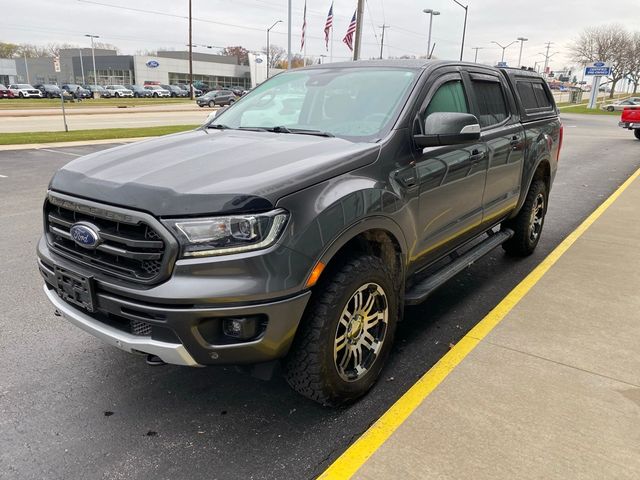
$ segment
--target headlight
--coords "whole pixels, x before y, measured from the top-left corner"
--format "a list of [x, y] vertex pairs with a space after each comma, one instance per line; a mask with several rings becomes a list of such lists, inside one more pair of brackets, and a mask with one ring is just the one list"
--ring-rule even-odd
[[233, 215], [195, 219], [167, 220], [163, 221], [178, 238], [182, 246], [182, 257], [196, 257], [220, 255], [238, 253], [266, 248], [274, 244], [284, 228], [288, 215], [283, 209], [266, 213], [247, 215]]

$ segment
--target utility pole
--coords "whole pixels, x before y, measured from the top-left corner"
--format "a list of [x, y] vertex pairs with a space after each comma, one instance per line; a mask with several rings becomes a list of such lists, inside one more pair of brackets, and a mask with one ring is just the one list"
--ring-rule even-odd
[[379, 59], [383, 59], [383, 51], [385, 34], [385, 30], [391, 26], [384, 24], [378, 28], [381, 28], [382, 30], [381, 42], [380, 55]]
[[478, 53], [478, 52], [480, 49], [484, 49], [484, 47], [473, 47], [472, 50], [475, 50], [474, 63], [477, 63]]
[[288, 0], [288, 54], [287, 69], [291, 69], [292, 57], [292, 0]]
[[550, 46], [554, 43], [552, 42], [547, 42], [546, 44], [546, 48], [545, 61], [543, 73], [545, 75], [547, 74], [547, 70], [549, 62], [550, 55], [549, 54]]
[[356, 61], [359, 59], [361, 47], [362, 27], [362, 20], [364, 8], [364, 0], [358, 0], [357, 8], [356, 21], [356, 27], [354, 48], [353, 55], [353, 60]]

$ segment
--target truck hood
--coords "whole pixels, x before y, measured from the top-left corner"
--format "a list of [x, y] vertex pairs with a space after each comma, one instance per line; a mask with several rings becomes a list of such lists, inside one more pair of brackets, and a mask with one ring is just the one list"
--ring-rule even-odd
[[263, 211], [272, 209], [280, 197], [373, 162], [378, 158], [379, 145], [367, 143], [354, 143], [343, 139], [293, 134], [210, 129], [193, 131], [135, 143], [98, 152], [74, 160], [58, 171], [51, 180], [50, 188], [56, 191], [114, 205], [145, 211], [158, 216], [174, 216]]

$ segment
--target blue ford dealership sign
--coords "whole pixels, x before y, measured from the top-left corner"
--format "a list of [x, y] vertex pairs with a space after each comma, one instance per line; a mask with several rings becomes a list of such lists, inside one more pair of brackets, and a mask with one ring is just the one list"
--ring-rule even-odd
[[156, 68], [159, 66], [159, 62], [155, 60], [150, 60], [146, 62], [146, 66], [150, 68]]

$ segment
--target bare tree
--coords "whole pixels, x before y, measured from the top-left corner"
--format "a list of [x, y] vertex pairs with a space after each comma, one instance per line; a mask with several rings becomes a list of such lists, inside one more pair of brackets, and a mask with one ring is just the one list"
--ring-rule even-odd
[[599, 61], [608, 62], [611, 66], [611, 86], [610, 99], [614, 95], [616, 84], [627, 75], [629, 70], [628, 63], [629, 51], [631, 47], [631, 36], [625, 28], [619, 25], [614, 24], [603, 26], [586, 28], [569, 48], [572, 60], [583, 65]]
[[[269, 46], [269, 68], [276, 68], [279, 63], [286, 57], [287, 53], [285, 49], [279, 46], [273, 44]], [[262, 52], [266, 55], [267, 51], [266, 47], [262, 48]]]
[[627, 77], [630, 79], [634, 86], [633, 93], [636, 94], [640, 83], [640, 32], [634, 32], [631, 38], [631, 47], [628, 52], [628, 70]]

